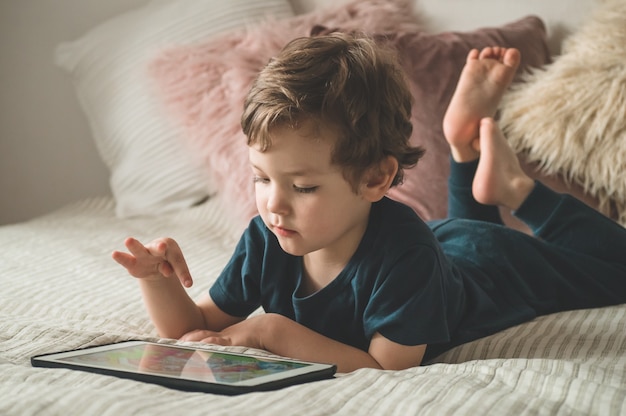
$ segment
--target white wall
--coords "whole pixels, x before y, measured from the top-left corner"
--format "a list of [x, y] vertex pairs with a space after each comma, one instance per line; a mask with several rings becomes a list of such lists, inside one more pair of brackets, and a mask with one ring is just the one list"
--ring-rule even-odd
[[[416, 9], [422, 12], [427, 29], [437, 31], [465, 31], [487, 26], [495, 26], [509, 22], [529, 14], [540, 15], [546, 24], [550, 38], [550, 48], [555, 53], [559, 52], [562, 39], [577, 27], [589, 14], [593, 8], [596, 0], [415, 0]], [[338, 0], [291, 0], [295, 11], [300, 13], [309, 11], [316, 7], [328, 6], [338, 3]]]
[[[78, 105], [69, 78], [53, 64], [53, 50], [59, 42], [75, 39], [95, 25], [121, 12], [145, 4], [149, 0], [0, 0], [0, 224], [16, 222], [46, 213], [71, 201], [89, 196], [109, 194], [108, 172], [98, 156], [85, 119]], [[553, 51], [557, 50], [560, 39], [574, 28], [589, 13], [595, 0], [415, 0], [419, 9], [424, 10], [431, 30], [468, 30], [487, 25], [498, 25], [531, 13], [538, 14], [544, 18], [553, 37]], [[348, 0], [292, 0], [296, 12], [305, 12], [320, 6], [334, 4]]]
[[68, 77], [53, 64], [53, 50], [59, 42], [74, 39], [99, 22], [120, 12], [146, 2], [148, 0], [0, 0], [0, 224], [15, 222], [48, 212], [69, 202], [86, 196], [110, 194], [106, 168], [97, 155], [86, 121], [79, 108]]

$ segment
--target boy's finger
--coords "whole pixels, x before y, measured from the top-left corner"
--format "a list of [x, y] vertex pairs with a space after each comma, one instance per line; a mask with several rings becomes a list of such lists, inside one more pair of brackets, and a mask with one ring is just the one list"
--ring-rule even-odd
[[129, 250], [131, 254], [138, 258], [140, 257], [144, 257], [149, 254], [150, 254], [147, 248], [140, 242], [138, 240], [131, 237], [128, 237], [125, 241], [125, 247]]
[[164, 246], [163, 255], [169, 265], [185, 287], [190, 287], [193, 285], [193, 281], [182, 251], [174, 239], [165, 239], [163, 242]]
[[183, 335], [180, 339], [181, 341], [190, 342], [194, 342], [201, 341], [206, 338], [208, 337], [217, 335], [218, 333], [211, 331], [207, 330], [203, 330], [197, 329], [198, 330], [193, 330]]
[[167, 261], [163, 261], [163, 262], [158, 263], [157, 269], [160, 273], [166, 277], [170, 277], [174, 272], [174, 271], [171, 265]]
[[112, 254], [112, 258], [123, 267], [128, 268], [132, 267], [135, 263], [135, 258], [133, 255], [126, 253], [118, 251], [114, 251]]
[[132, 255], [127, 256], [133, 257], [132, 264], [126, 263], [131, 265], [139, 259], [144, 259], [149, 256], [158, 263], [156, 267], [157, 271], [167, 277], [171, 276], [174, 273], [185, 287], [190, 287], [194, 284], [187, 265], [181, 250], [176, 241], [170, 238], [159, 239], [152, 242], [145, 246], [136, 239], [130, 237], [125, 240], [125, 245]]
[[178, 270], [174, 267], [174, 271], [183, 285], [184, 286], [188, 288], [192, 286], [193, 285], [193, 281], [190, 273], [186, 265]]

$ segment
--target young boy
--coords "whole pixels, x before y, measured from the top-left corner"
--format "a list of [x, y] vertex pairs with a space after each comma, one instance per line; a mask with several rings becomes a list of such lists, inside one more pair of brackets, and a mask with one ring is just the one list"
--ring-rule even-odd
[[[145, 246], [131, 237], [124, 242], [130, 253], [115, 251], [112, 257], [139, 280], [146, 307], [161, 336], [226, 345], [243, 345], [306, 360], [336, 363], [341, 373], [364, 367], [402, 369], [417, 365], [452, 347], [548, 313], [567, 309], [592, 307], [626, 302], [626, 230], [573, 198], [554, 193], [527, 176], [492, 119], [500, 99], [513, 78], [520, 60], [518, 50], [493, 47], [471, 52], [444, 120], [444, 131], [452, 150], [449, 219], [426, 224], [408, 207], [384, 197], [389, 188], [401, 182], [403, 170], [416, 164], [423, 151], [410, 145], [411, 96], [391, 53], [365, 37], [336, 34], [294, 40], [260, 73], [245, 102], [242, 126], [247, 137], [259, 216], [251, 221], [231, 259], [209, 292], [196, 303], [185, 292], [193, 282], [179, 246], [171, 239], [158, 239]], [[537, 239], [500, 225], [499, 204], [512, 210], [533, 229]], [[267, 313], [246, 318], [261, 305]]]

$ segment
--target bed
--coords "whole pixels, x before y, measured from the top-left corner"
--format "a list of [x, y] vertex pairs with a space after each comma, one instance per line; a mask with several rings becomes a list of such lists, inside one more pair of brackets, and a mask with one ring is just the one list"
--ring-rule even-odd
[[[328, 380], [233, 397], [177, 391], [155, 385], [77, 371], [31, 367], [30, 356], [133, 339], [172, 343], [176, 340], [159, 339], [144, 310], [137, 282], [111, 259], [111, 251], [122, 248], [126, 236], [145, 241], [167, 235], [179, 241], [196, 282], [189, 292], [195, 298], [207, 290], [227, 260], [253, 211], [241, 134], [237, 128], [239, 100], [258, 67], [291, 37], [307, 35], [316, 24], [339, 30], [358, 30], [385, 35], [395, 43], [416, 101], [414, 140], [424, 144], [431, 157], [390, 196], [407, 203], [427, 220], [445, 215], [446, 150], [439, 123], [468, 49], [497, 41], [523, 50], [523, 69], [500, 109], [501, 123], [528, 170], [559, 190], [573, 193], [621, 224], [626, 226], [626, 124], [626, 4], [623, 0], [526, 2], [473, 1], [471, 11], [463, 1], [362, 0], [336, 4], [329, 1], [245, 0], [202, 2], [187, 0], [154, 0], [107, 18], [78, 38], [58, 44], [53, 59], [70, 80], [100, 157], [106, 166], [111, 193], [77, 198], [46, 214], [0, 227], [0, 415], [134, 415], [181, 414], [243, 415], [478, 414], [626, 414], [626, 305], [563, 312], [543, 317], [450, 350], [425, 365], [401, 371], [363, 369]], [[235, 346], [225, 349], [263, 355], [269, 353]]]

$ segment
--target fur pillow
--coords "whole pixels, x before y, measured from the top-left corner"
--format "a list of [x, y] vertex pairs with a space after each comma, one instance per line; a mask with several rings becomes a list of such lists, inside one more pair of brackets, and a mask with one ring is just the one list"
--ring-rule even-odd
[[504, 98], [501, 111], [501, 124], [511, 144], [517, 151], [525, 153], [529, 161], [537, 163], [542, 172], [554, 175], [561, 175], [572, 183], [580, 185], [587, 192], [598, 199], [602, 212], [608, 212], [611, 207], [615, 218], [626, 227], [626, 61], [626, 3], [622, 0], [605, 0], [581, 30], [566, 40], [562, 54], [551, 64], [525, 77], [526, 82], [512, 89]]
[[151, 74], [156, 81], [157, 89], [165, 105], [165, 110], [181, 122], [187, 130], [189, 142], [206, 167], [225, 207], [244, 224], [257, 213], [246, 141], [240, 126], [240, 121], [244, 99], [256, 75], [267, 63], [290, 39], [309, 35], [313, 27], [320, 25], [372, 32], [386, 32], [394, 30], [413, 31], [418, 29], [418, 19], [413, 9], [411, 0], [356, 0], [345, 4], [282, 20], [269, 20], [264, 23], [191, 45], [175, 46], [161, 53], [151, 65]]
[[167, 110], [185, 124], [190, 142], [204, 162], [228, 210], [245, 223], [256, 213], [246, 142], [239, 123], [244, 98], [255, 76], [273, 54], [277, 53], [292, 37], [307, 36], [316, 24], [348, 31], [360, 30], [372, 33], [383, 33], [394, 42], [406, 71], [415, 100], [413, 112], [414, 133], [411, 140], [426, 147], [427, 152], [416, 168], [406, 172], [404, 183], [390, 192], [390, 196], [409, 205], [426, 220], [446, 216], [449, 149], [442, 132], [442, 119], [469, 50], [495, 44], [516, 47], [522, 51], [523, 65], [541, 66], [549, 59], [543, 23], [533, 16], [498, 28], [488, 28], [466, 33], [427, 34], [419, 29], [410, 1], [369, 0], [356, 1], [340, 7], [282, 21], [272, 22], [215, 39], [199, 45], [176, 47], [159, 55], [151, 69]]

